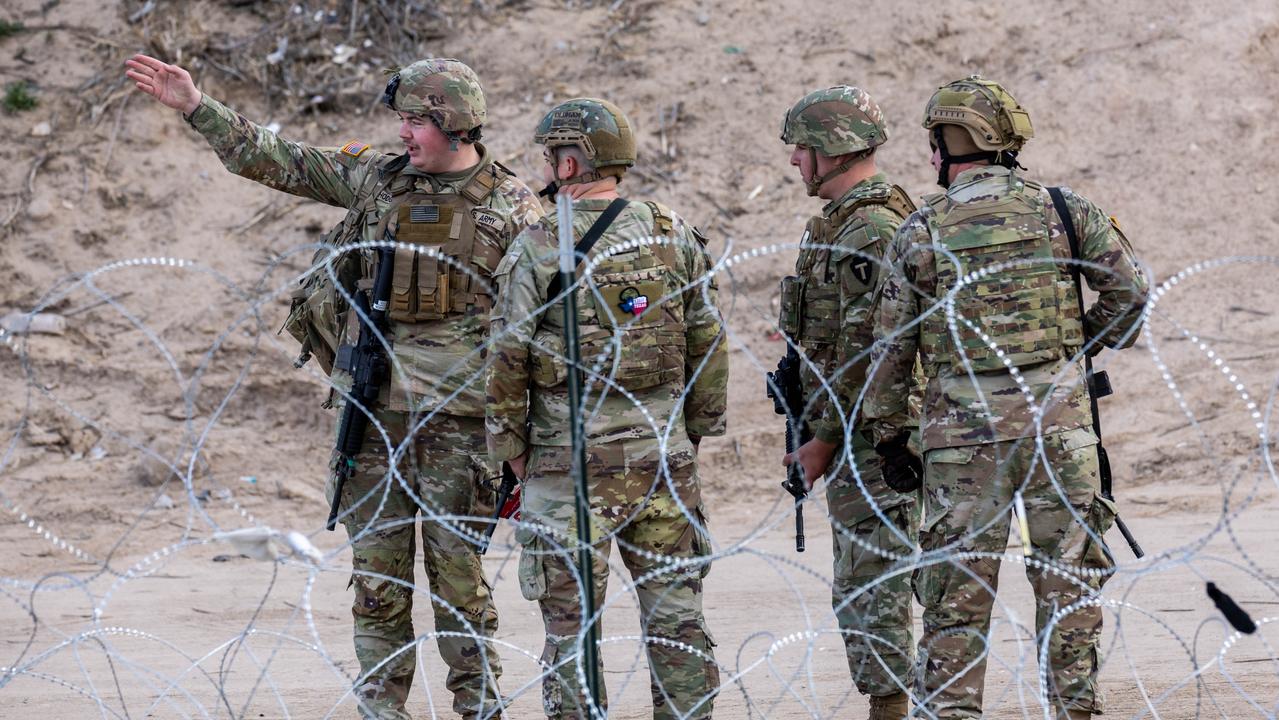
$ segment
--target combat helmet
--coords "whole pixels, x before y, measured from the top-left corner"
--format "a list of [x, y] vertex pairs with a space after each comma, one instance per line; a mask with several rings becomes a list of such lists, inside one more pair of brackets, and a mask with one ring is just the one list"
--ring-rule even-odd
[[[814, 171], [813, 177], [805, 181], [809, 195], [815, 196], [823, 183], [842, 173], [889, 138], [881, 109], [868, 93], [856, 87], [842, 85], [809, 93], [789, 109], [784, 116], [780, 138], [786, 144], [807, 147], [812, 155]], [[823, 175], [816, 176], [816, 154], [828, 157], [836, 157], [849, 154], [857, 155]]]
[[458, 60], [447, 58], [429, 58], [414, 62], [395, 73], [388, 82], [382, 97], [382, 103], [393, 110], [430, 118], [450, 140], [455, 150], [458, 142], [473, 142], [480, 139], [482, 126], [486, 118], [486, 103], [478, 77], [470, 67]]
[[[972, 74], [967, 78], [941, 86], [929, 99], [922, 125], [932, 132], [933, 140], [941, 154], [942, 166], [939, 172], [939, 184], [947, 186], [950, 164], [983, 160], [1009, 167], [1020, 167], [1016, 160], [1017, 154], [1034, 134], [1029, 115], [1009, 92], [999, 84]], [[946, 124], [964, 128], [975, 147], [974, 151], [952, 156], [944, 137], [943, 128]]]
[[553, 152], [557, 148], [570, 146], [579, 148], [595, 169], [569, 179], [557, 179], [540, 193], [547, 196], [555, 194], [562, 185], [596, 181], [606, 177], [616, 177], [619, 183], [625, 170], [635, 164], [637, 153], [635, 138], [629, 122], [622, 110], [609, 101], [593, 98], [574, 98], [559, 104], [544, 116], [535, 130], [534, 141]]

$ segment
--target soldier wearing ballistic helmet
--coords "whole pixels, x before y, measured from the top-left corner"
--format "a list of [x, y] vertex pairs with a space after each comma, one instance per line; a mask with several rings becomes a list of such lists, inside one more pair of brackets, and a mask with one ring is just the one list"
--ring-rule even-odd
[[794, 274], [782, 280], [780, 328], [799, 352], [805, 411], [802, 419], [813, 438], [783, 459], [788, 464], [799, 461], [807, 487], [824, 474], [834, 543], [833, 605], [844, 637], [850, 670], [859, 692], [869, 696], [871, 720], [906, 718], [913, 663], [910, 573], [893, 568], [913, 552], [918, 521], [914, 493], [896, 491], [885, 482], [880, 459], [864, 434], [858, 410], [871, 342], [871, 295], [885, 249], [902, 221], [915, 207], [906, 194], [877, 170], [874, 152], [889, 137], [881, 110], [866, 92], [856, 87], [838, 86], [808, 94], [786, 112], [780, 139], [794, 148], [789, 162], [798, 169], [810, 195], [827, 201], [821, 214], [808, 220]]
[[[579, 676], [580, 584], [575, 578], [576, 526], [567, 373], [582, 372], [587, 472], [590, 488], [596, 607], [603, 607], [611, 540], [616, 537], [622, 560], [635, 579], [651, 676], [655, 718], [709, 718], [720, 679], [702, 609], [702, 580], [709, 568], [709, 539], [696, 469], [696, 448], [702, 437], [724, 433], [728, 363], [704, 239], [679, 216], [658, 203], [625, 201], [616, 188], [637, 157], [633, 130], [620, 109], [604, 100], [580, 98], [558, 105], [539, 123], [534, 140], [545, 147], [545, 177], [551, 192], [573, 197], [573, 232], [578, 240], [580, 284], [572, 289], [557, 287], [558, 228], [555, 216], [547, 216], [519, 236], [497, 272], [500, 296], [493, 318], [493, 362], [488, 379], [488, 425], [490, 449], [495, 460], [508, 462], [522, 480], [520, 585], [524, 596], [540, 604], [546, 630], [543, 688], [544, 710], [550, 718], [590, 718]], [[576, 291], [583, 368], [566, 366], [562, 296]]]
[[[1047, 188], [1022, 176], [1016, 156], [1033, 133], [1028, 114], [1001, 85], [975, 76], [940, 87], [928, 103], [923, 125], [929, 130], [943, 194], [934, 195], [899, 228], [887, 255], [889, 269], [877, 290], [874, 363], [864, 411], [882, 448], [888, 448], [907, 431], [898, 423], [917, 350], [928, 380], [921, 423], [924, 458], [924, 518], [919, 537], [926, 561], [918, 569], [915, 591], [924, 609], [924, 634], [919, 643], [922, 689], [929, 718], [980, 718], [994, 588], [1011, 523], [1016, 519], [1032, 562], [1025, 567], [1037, 601], [1036, 625], [1052, 709], [1058, 718], [1083, 719], [1104, 710], [1098, 682], [1102, 609], [1092, 602], [1113, 570], [1114, 560], [1103, 538], [1115, 517], [1114, 503], [1100, 494], [1098, 449], [1081, 360], [1105, 348], [1122, 349], [1136, 341], [1148, 287], [1131, 248], [1115, 221], [1084, 197], [1062, 188], [1059, 201]], [[1099, 296], [1083, 314], [1077, 272]]]
[[[347, 209], [346, 218], [324, 239], [327, 247], [392, 237], [415, 246], [396, 250], [387, 339], [391, 346], [391, 379], [378, 398], [370, 427], [337, 503], [353, 549], [355, 648], [362, 669], [355, 691], [364, 718], [409, 719], [405, 706], [414, 674], [416, 637], [412, 624], [416, 514], [423, 512], [422, 542], [440, 652], [449, 668], [447, 683], [456, 713], [466, 718], [501, 716], [500, 661], [489, 638], [496, 632], [498, 618], [476, 548], [477, 532], [454, 518], [487, 514], [492, 497], [484, 439], [483, 347], [492, 303], [491, 277], [514, 236], [543, 215], [534, 195], [478, 143], [485, 118], [485, 100], [475, 72], [458, 60], [430, 59], [413, 63], [391, 77], [382, 101], [398, 114], [403, 154], [381, 153], [356, 140], [331, 149], [287, 141], [200, 92], [184, 69], [139, 54], [126, 64], [137, 87], [183, 115], [206, 139], [230, 171], [273, 188]], [[304, 345], [299, 365], [313, 355], [338, 388], [350, 388], [351, 379], [336, 351], [357, 332], [346, 298], [375, 275], [375, 254], [350, 252], [333, 264], [343, 289], [333, 287], [327, 269], [316, 270], [297, 294], [286, 326]], [[388, 443], [399, 459], [394, 470], [388, 460]], [[328, 492], [332, 503], [336, 485], [331, 477]]]

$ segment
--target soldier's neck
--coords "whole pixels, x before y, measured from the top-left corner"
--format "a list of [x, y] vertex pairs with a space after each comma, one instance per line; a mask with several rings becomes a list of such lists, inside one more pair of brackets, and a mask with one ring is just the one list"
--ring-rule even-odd
[[443, 173], [462, 172], [474, 168], [480, 161], [481, 157], [476, 145], [469, 143], [460, 143], [457, 151], [448, 154], [445, 168], [438, 172]]
[[618, 198], [616, 178], [607, 177], [593, 182], [573, 184], [563, 187], [559, 193], [568, 195], [575, 200], [610, 200]]

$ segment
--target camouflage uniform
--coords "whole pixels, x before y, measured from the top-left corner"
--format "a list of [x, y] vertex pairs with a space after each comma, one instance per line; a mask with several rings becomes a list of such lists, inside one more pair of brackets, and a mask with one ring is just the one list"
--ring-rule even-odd
[[[485, 343], [492, 292], [484, 286], [516, 234], [542, 216], [541, 207], [525, 185], [494, 162], [481, 144], [479, 165], [457, 173], [428, 175], [407, 164], [407, 157], [376, 152], [356, 141], [339, 148], [316, 148], [282, 139], [207, 96], [187, 120], [205, 137], [231, 172], [283, 191], [348, 209], [348, 216], [328, 237], [327, 244], [381, 240], [394, 210], [416, 194], [480, 198], [471, 209], [474, 226], [473, 254], [459, 262], [479, 277], [468, 281], [466, 272], [442, 263], [430, 270], [464, 285], [446, 300], [453, 306], [432, 320], [396, 320], [393, 314], [388, 333], [394, 366], [389, 387], [384, 387], [352, 477], [344, 484], [341, 506], [353, 553], [355, 646], [362, 672], [356, 693], [365, 717], [408, 718], [405, 706], [415, 669], [416, 639], [412, 624], [416, 515], [423, 512], [422, 539], [436, 632], [466, 635], [438, 637], [439, 650], [449, 668], [447, 686], [454, 694], [454, 710], [466, 718], [501, 712], [497, 683], [502, 667], [492, 644], [481, 640], [497, 632], [497, 615], [475, 546], [474, 532], [446, 518], [484, 514], [492, 501], [483, 446], [483, 354], [474, 350]], [[423, 78], [422, 70], [457, 61], [429, 60], [405, 68], [406, 84]], [[350, 387], [350, 374], [338, 370], [332, 380], [336, 387]], [[314, 347], [322, 362], [328, 370], [333, 348]], [[397, 253], [396, 268], [414, 266], [411, 250], [406, 263]], [[448, 123], [433, 118], [450, 137], [457, 133]], [[400, 226], [398, 239], [412, 241], [408, 226]], [[392, 473], [388, 448], [399, 458]], [[417, 261], [417, 272], [426, 273], [426, 260]], [[326, 493], [333, 498], [332, 476]], [[482, 97], [476, 113], [483, 119]], [[428, 108], [408, 108], [429, 115]], [[462, 97], [473, 108], [474, 97]]]
[[[651, 674], [654, 715], [658, 718], [708, 718], [720, 680], [702, 610], [702, 579], [709, 565], [695, 560], [710, 551], [696, 470], [696, 449], [691, 439], [724, 433], [728, 364], [713, 283], [706, 279], [709, 260], [696, 233], [678, 217], [656, 204], [633, 202], [625, 207], [582, 264], [584, 278], [577, 294], [582, 360], [586, 367], [584, 426], [594, 549], [594, 591], [600, 608], [606, 588], [610, 540], [616, 536], [622, 560], [635, 580]], [[520, 581], [526, 598], [539, 601], [546, 629], [543, 688], [544, 710], [551, 718], [588, 717], [584, 692], [577, 679], [579, 637], [582, 627], [579, 582], [575, 579], [576, 527], [562, 304], [544, 309], [558, 265], [557, 224], [549, 216], [519, 236], [498, 273], [500, 297], [493, 319], [493, 361], [488, 380], [490, 450], [497, 461], [515, 458], [531, 448], [522, 500]], [[574, 202], [573, 231], [580, 238], [611, 202], [591, 198]], [[665, 243], [619, 250], [623, 242], [665, 235]]]
[[[879, 172], [853, 186], [807, 223], [794, 276], [783, 279], [780, 327], [808, 360], [800, 364], [808, 427], [816, 439], [841, 447], [827, 474], [827, 497], [833, 532], [834, 560], [833, 605], [844, 637], [851, 674], [860, 692], [875, 697], [895, 696], [911, 685], [913, 658], [910, 574], [889, 575], [900, 563], [893, 558], [913, 554], [918, 520], [914, 495], [895, 492], [882, 481], [879, 458], [853, 414], [861, 396], [871, 341], [871, 296], [884, 251], [903, 219], [915, 206]], [[783, 124], [782, 141], [835, 157], [871, 149], [888, 138], [881, 111], [871, 98], [859, 88], [841, 86], [811, 93], [789, 110]], [[851, 423], [852, 449], [843, 447]], [[811, 195], [821, 186], [810, 182]]]
[[[966, 170], [901, 226], [886, 256], [890, 267], [877, 290], [875, 364], [864, 408], [878, 442], [901, 432], [892, 420], [901, 410], [917, 349], [928, 379], [921, 423], [925, 468], [924, 516], [920, 538], [926, 561], [917, 571], [916, 594], [924, 609], [924, 634], [919, 647], [924, 703], [938, 718], [981, 717], [990, 612], [1017, 491], [1024, 499], [1034, 559], [1055, 565], [1055, 571], [1033, 563], [1026, 570], [1037, 600], [1037, 631], [1048, 636], [1048, 694], [1058, 713], [1073, 717], [1103, 712], [1103, 700], [1097, 684], [1102, 612], [1096, 605], [1074, 609], [1047, 627], [1055, 612], [1097, 595], [1114, 565], [1102, 538], [1116, 515], [1113, 503], [1100, 496], [1096, 444], [1080, 360], [1085, 339], [1119, 349], [1133, 343], [1148, 287], [1128, 243], [1112, 220], [1088, 200], [1066, 190], [1064, 194], [1081, 245], [1082, 275], [1100, 297], [1082, 320], [1070, 271], [1071, 247], [1045, 190], [1008, 167], [989, 165]], [[1016, 102], [995, 84], [973, 78], [946, 86], [933, 99], [953, 90], [988, 116]], [[1000, 116], [998, 131], [1019, 138], [1014, 151], [1029, 134], [1029, 121]]]

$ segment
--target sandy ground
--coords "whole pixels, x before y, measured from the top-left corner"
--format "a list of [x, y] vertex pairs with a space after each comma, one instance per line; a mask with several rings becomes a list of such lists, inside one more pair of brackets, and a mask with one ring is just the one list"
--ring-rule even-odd
[[[1229, 640], [1202, 588], [1215, 580], [1260, 620], [1275, 605], [1275, 477], [1263, 452], [1275, 386], [1275, 261], [1279, 222], [1275, 123], [1279, 94], [1279, 8], [1264, 0], [1231, 5], [1086, 1], [1063, 7], [997, 3], [901, 4], [678, 0], [667, 2], [509, 4], [458, 23], [455, 36], [421, 49], [470, 61], [484, 79], [491, 106], [487, 143], [524, 177], [535, 177], [529, 132], [550, 103], [582, 93], [610, 97], [629, 111], [639, 131], [642, 170], [626, 182], [629, 195], [665, 201], [708, 231], [716, 255], [762, 249], [721, 283], [734, 354], [729, 436], [706, 441], [703, 460], [713, 527], [725, 553], [708, 581], [709, 616], [724, 666], [744, 674], [718, 701], [720, 717], [847, 717], [862, 712], [830, 629], [828, 559], [819, 506], [809, 510], [810, 553], [794, 556], [778, 484], [781, 428], [758, 387], [782, 350], [771, 337], [776, 281], [790, 263], [804, 217], [820, 209], [797, 181], [776, 136], [784, 107], [811, 89], [845, 81], [870, 89], [893, 124], [880, 166], [915, 195], [936, 190], [918, 117], [936, 85], [975, 71], [1006, 83], [1033, 115], [1037, 136], [1022, 157], [1033, 178], [1071, 185], [1117, 216], [1161, 288], [1152, 322], [1133, 351], [1101, 356], [1118, 392], [1102, 404], [1123, 511], [1152, 557], [1125, 565], [1106, 591], [1114, 640], [1104, 675], [1114, 716], [1272, 718], [1279, 702], [1279, 665], [1265, 635]], [[253, 18], [223, 3], [189, 2], [147, 41], [125, 18], [142, 4], [14, 0], [0, 14], [43, 29], [0, 40], [0, 81], [35, 81], [42, 104], [32, 112], [0, 116], [0, 222], [0, 313], [46, 307], [68, 317], [67, 335], [18, 338], [0, 357], [0, 664], [25, 671], [0, 683], [0, 715], [86, 717], [186, 716], [352, 716], [343, 694], [352, 669], [343, 555], [329, 557], [308, 593], [304, 568], [251, 563], [205, 542], [214, 531], [261, 524], [308, 533], [324, 551], [338, 552], [339, 538], [323, 531], [322, 479], [332, 420], [321, 408], [323, 381], [289, 366], [296, 348], [275, 334], [287, 306], [286, 286], [341, 211], [298, 202], [230, 176], [177, 116], [129, 93], [116, 70], [132, 51], [179, 47], [184, 36], [245, 27]], [[1025, 627], [1032, 618], [1025, 581], [1010, 577], [988, 683], [992, 717], [1036, 717], [1037, 677]], [[330, 146], [357, 137], [393, 151], [395, 126], [381, 110], [352, 116], [274, 117], [255, 90], [205, 66], [197, 75], [202, 88], [296, 139]], [[540, 620], [518, 594], [511, 557], [491, 559], [503, 621], [508, 693], [533, 676]], [[617, 717], [644, 716], [648, 685], [633, 640], [609, 643], [607, 675]], [[435, 711], [446, 712], [439, 658], [428, 648], [422, 658]], [[625, 595], [606, 621], [610, 637], [637, 633]], [[536, 688], [519, 696], [520, 717], [537, 715]], [[310, 599], [314, 631], [300, 608]]]

